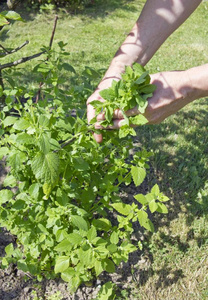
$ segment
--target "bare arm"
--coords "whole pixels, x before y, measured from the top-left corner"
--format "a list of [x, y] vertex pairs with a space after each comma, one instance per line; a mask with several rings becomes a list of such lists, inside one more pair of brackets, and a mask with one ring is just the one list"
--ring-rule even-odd
[[[200, 0], [147, 0], [145, 5], [137, 21], [129, 34], [118, 50], [101, 82], [96, 90], [87, 101], [88, 107], [88, 120], [91, 120], [95, 116], [94, 110], [90, 104], [91, 101], [97, 99], [102, 100], [99, 94], [100, 90], [108, 88], [110, 86], [113, 79], [119, 80], [121, 77], [121, 73], [123, 73], [126, 65], [131, 65], [135, 62], [145, 65], [152, 57], [159, 48], [168, 37], [186, 20], [202, 1]], [[102, 135], [95, 135], [96, 141], [101, 142], [102, 140]]]
[[103, 79], [113, 76], [120, 78], [120, 74], [124, 71], [126, 65], [131, 65], [135, 62], [145, 65], [152, 57], [159, 48], [170, 35], [186, 20], [202, 1], [200, 0], [147, 0], [145, 5], [138, 19], [133, 28], [117, 52], [111, 63], [109, 68]]

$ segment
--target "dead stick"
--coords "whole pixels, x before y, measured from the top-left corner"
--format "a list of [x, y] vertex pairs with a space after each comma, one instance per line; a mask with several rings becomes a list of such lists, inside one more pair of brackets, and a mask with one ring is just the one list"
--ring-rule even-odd
[[4, 53], [0, 53], [1, 57], [3, 55], [4, 56], [14, 53], [18, 51], [23, 48], [23, 47], [29, 43], [29, 41], [25, 41], [23, 44], [16, 48], [10, 51], [9, 51], [0, 44], [0, 47], [6, 52]]
[[[58, 18], [58, 15], [55, 16], [54, 24], [51, 37], [49, 45], [49, 49], [50, 51], [53, 43], [56, 27]], [[41, 89], [43, 85], [43, 82], [40, 82], [39, 87], [39, 88], [36, 98], [36, 103], [39, 101], [40, 97]], [[49, 57], [47, 57], [46, 60], [47, 62], [49, 59]]]
[[27, 57], [23, 57], [20, 59], [13, 62], [8, 63], [1, 65], [0, 66], [0, 70], [2, 70], [6, 68], [13, 67], [14, 67], [25, 62], [33, 59], [37, 57], [38, 57], [44, 53], [46, 52], [44, 51]]

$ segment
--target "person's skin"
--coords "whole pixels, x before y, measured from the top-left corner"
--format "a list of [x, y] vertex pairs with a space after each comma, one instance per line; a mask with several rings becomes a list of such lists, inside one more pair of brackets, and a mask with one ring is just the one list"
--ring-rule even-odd
[[[147, 0], [141, 13], [135, 25], [115, 55], [104, 77], [93, 94], [88, 98], [87, 103], [88, 121], [95, 117], [95, 112], [90, 102], [94, 100], [104, 101], [99, 94], [100, 90], [106, 89], [111, 86], [112, 80], [119, 80], [127, 65], [132, 65], [135, 61], [145, 66], [158, 49], [171, 34], [186, 20], [202, 1], [200, 0]], [[208, 73], [208, 65], [207, 65], [184, 71], [163, 72], [151, 75], [151, 83], [157, 84], [157, 88], [154, 93], [153, 97], [148, 100], [148, 106], [145, 112], [145, 116], [151, 124], [159, 123], [170, 115], [176, 112], [189, 103], [194, 100], [208, 95], [208, 83], [206, 78]], [[115, 111], [114, 122], [113, 128], [119, 128], [120, 122], [122, 116], [119, 111]], [[136, 108], [127, 112], [127, 116], [139, 114], [139, 112]], [[94, 134], [96, 141], [100, 143], [102, 140], [102, 134]], [[104, 119], [104, 114], [100, 114], [97, 119], [100, 120]], [[204, 79], [204, 86], [198, 78], [198, 75]], [[100, 129], [99, 122], [95, 127]]]

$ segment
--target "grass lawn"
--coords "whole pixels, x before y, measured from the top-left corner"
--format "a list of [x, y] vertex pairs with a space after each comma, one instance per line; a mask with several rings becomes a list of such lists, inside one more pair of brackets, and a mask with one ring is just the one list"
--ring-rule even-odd
[[[151, 160], [151, 171], [148, 176], [150, 186], [157, 182], [162, 191], [170, 197], [169, 214], [163, 217], [157, 216], [154, 221], [157, 231], [153, 234], [147, 235], [144, 247], [144, 268], [139, 268], [135, 265], [132, 272], [139, 274], [141, 279], [137, 282], [133, 280], [127, 287], [125, 299], [180, 300], [184, 299], [203, 300], [208, 299], [208, 159], [208, 138], [207, 134], [208, 122], [208, 104], [207, 99], [199, 99], [159, 125], [142, 127], [138, 129], [137, 141], [145, 148], [155, 153]], [[121, 1], [115, 0], [106, 2], [98, 7], [85, 9], [82, 13], [73, 15], [67, 12], [59, 12], [59, 18], [53, 46], [56, 47], [58, 40], [68, 43], [65, 49], [71, 53], [69, 60], [79, 74], [87, 66], [97, 69], [106, 69], [116, 51], [135, 22], [142, 8], [145, 1]], [[208, 59], [208, 2], [203, 2], [189, 19], [168, 39], [151, 60], [146, 67], [151, 72], [185, 69], [205, 63]], [[28, 21], [24, 23], [17, 23], [13, 26], [5, 28], [1, 33], [1, 43], [6, 47], [17, 47], [28, 39], [31, 44], [1, 62], [13, 60], [38, 52], [41, 45], [48, 45], [53, 25], [54, 13], [41, 14], [23, 11], [22, 16]], [[18, 79], [29, 85], [33, 84], [31, 70], [35, 60], [25, 64], [25, 77]]]

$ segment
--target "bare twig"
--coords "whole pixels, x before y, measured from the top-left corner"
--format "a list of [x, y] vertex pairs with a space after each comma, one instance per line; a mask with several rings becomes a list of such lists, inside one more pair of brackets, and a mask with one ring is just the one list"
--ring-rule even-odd
[[58, 15], [55, 16], [55, 17], [53, 29], [50, 41], [49, 48], [50, 49], [51, 49], [53, 42], [54, 37], [56, 28], [58, 17]]
[[5, 52], [4, 53], [0, 53], [1, 56], [5, 56], [16, 52], [23, 48], [23, 47], [29, 43], [29, 41], [25, 41], [23, 44], [16, 48], [10, 51], [8, 50], [4, 47], [2, 47], [4, 46], [0, 44], [0, 46]]
[[44, 51], [41, 52], [27, 57], [22, 57], [22, 58], [13, 62], [8, 63], [1, 65], [0, 66], [0, 70], [2, 70], [6, 68], [13, 67], [14, 67], [18, 65], [33, 59], [37, 57], [38, 57], [44, 53], [46, 52]]
[[[53, 43], [55, 32], [58, 19], [58, 18], [57, 14], [55, 17], [54, 24], [52, 32], [50, 41], [49, 45], [49, 49], [50, 51]], [[36, 103], [39, 101], [40, 97], [41, 89], [43, 85], [43, 82], [40, 82], [39, 87], [39, 88], [36, 98]], [[47, 62], [49, 59], [49, 57], [47, 57], [46, 60]]]

